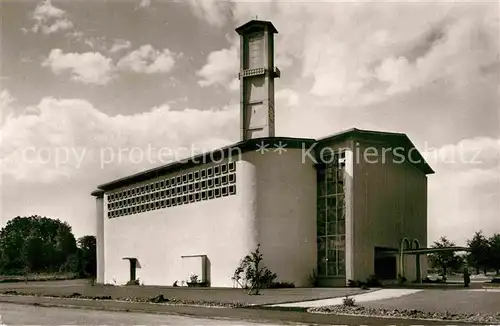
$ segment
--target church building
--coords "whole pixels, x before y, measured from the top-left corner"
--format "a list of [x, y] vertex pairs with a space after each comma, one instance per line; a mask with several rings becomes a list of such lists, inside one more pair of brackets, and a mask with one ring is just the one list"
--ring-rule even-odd
[[310, 275], [315, 274], [320, 286], [346, 286], [349, 280], [364, 281], [373, 275], [381, 280], [393, 280], [403, 276], [410, 281], [423, 279], [426, 272], [426, 258], [415, 249], [427, 246], [427, 175], [434, 172], [405, 134], [363, 130], [353, 128], [319, 139], [275, 137], [274, 79], [280, 77], [280, 71], [274, 65], [274, 35], [278, 32], [270, 21], [253, 20], [235, 29], [240, 36], [240, 142], [210, 152], [198, 155], [100, 185], [92, 194], [96, 198], [97, 240], [97, 283], [123, 284], [137, 279], [146, 285], [180, 285], [195, 274], [203, 285], [215, 287], [235, 287], [234, 273], [242, 258], [260, 246], [265, 265], [283, 281], [292, 282], [298, 287], [310, 286]]

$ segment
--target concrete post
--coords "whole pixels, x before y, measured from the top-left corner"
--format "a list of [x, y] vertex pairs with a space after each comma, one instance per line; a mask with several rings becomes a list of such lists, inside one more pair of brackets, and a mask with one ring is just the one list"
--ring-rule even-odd
[[96, 197], [96, 260], [96, 269], [97, 267], [96, 276], [96, 283], [100, 284], [104, 284], [105, 281], [104, 276], [105, 267], [104, 252], [104, 191], [93, 191], [92, 195]]

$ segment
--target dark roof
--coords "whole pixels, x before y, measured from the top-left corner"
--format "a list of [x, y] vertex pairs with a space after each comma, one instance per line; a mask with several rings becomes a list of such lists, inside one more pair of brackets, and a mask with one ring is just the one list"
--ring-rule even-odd
[[213, 151], [200, 154], [187, 158], [183, 160], [174, 162], [135, 174], [98, 186], [99, 190], [109, 190], [130, 184], [139, 182], [154, 178], [164, 174], [186, 169], [192, 167], [202, 164], [206, 164], [220, 159], [224, 157], [229, 157], [238, 153], [238, 151], [242, 153], [256, 150], [262, 142], [270, 148], [275, 148], [273, 145], [284, 144], [286, 148], [302, 148], [302, 146], [311, 146], [315, 141], [314, 139], [300, 138], [276, 137], [264, 138], [247, 140], [223, 147]]
[[268, 31], [272, 33], [278, 33], [278, 32], [274, 26], [270, 21], [254, 20], [252, 20], [248, 22], [235, 29], [236, 32], [241, 35], [241, 34], [255, 30], [263, 30], [267, 27]]
[[144, 181], [166, 174], [219, 160], [221, 158], [258, 149], [260, 144], [264, 144], [271, 148], [283, 144], [285, 148], [296, 148], [294, 149], [309, 148], [314, 144], [325, 145], [333, 141], [341, 141], [347, 139], [355, 139], [367, 141], [375, 141], [384, 143], [394, 147], [398, 146], [405, 150], [405, 153], [412, 151], [416, 158], [410, 161], [415, 166], [425, 174], [431, 174], [435, 172], [432, 169], [425, 161], [406, 134], [363, 130], [353, 128], [319, 139], [279, 137], [253, 139], [232, 144], [213, 151], [193, 156], [184, 160], [174, 162], [128, 176], [98, 186], [98, 190], [93, 191], [92, 196], [102, 196], [102, 192], [110, 190], [127, 185]]

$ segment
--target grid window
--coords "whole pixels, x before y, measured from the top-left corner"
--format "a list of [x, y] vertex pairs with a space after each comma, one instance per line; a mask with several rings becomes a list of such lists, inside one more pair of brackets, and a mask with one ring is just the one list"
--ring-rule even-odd
[[207, 198], [207, 192], [205, 191], [204, 190], [201, 194], [201, 198], [202, 200], [206, 200]]
[[131, 190], [127, 190], [127, 196], [129, 196], [130, 198], [131, 194]]
[[171, 200], [170, 199], [166, 199], [165, 203], [166, 201], [166, 207], [170, 207], [171, 205]]
[[164, 208], [168, 205], [166, 205], [166, 200], [162, 200], [161, 203], [162, 208]]
[[194, 202], [194, 194], [189, 194], [189, 201], [190, 203]]
[[221, 173], [223, 174], [227, 173], [228, 166], [226, 165], [228, 164], [222, 164], [221, 167]]
[[214, 166], [214, 173], [215, 175], [219, 175], [221, 172], [220, 166], [216, 165], [218, 166]]
[[228, 177], [229, 176], [225, 175], [221, 177], [221, 182], [224, 186], [225, 185], [228, 183]]
[[145, 192], [145, 186], [141, 186], [140, 191], [141, 194]]
[[189, 192], [193, 192], [194, 190], [194, 184], [190, 183], [192, 184], [189, 184]]
[[200, 192], [196, 192], [195, 195], [195, 201], [200, 201], [201, 200], [201, 196]]
[[207, 181], [203, 180], [201, 183], [201, 187], [202, 189], [206, 189], [207, 187]]
[[184, 194], [188, 192], [188, 186], [187, 185], [183, 185], [182, 187], [182, 191]]
[[188, 203], [188, 196], [187, 195], [183, 195], [182, 197], [183, 201], [184, 204]]
[[195, 180], [199, 180], [200, 178], [200, 171], [196, 171], [195, 170], [194, 175]]
[[208, 179], [207, 182], [208, 188], [213, 188], [213, 181], [215, 180], [211, 179]]
[[231, 195], [236, 193], [236, 189], [235, 185], [230, 185], [229, 188], [229, 194]]
[[229, 183], [235, 183], [236, 179], [236, 174], [232, 173], [233, 174], [229, 174], [228, 177]]
[[228, 168], [229, 172], [234, 172], [236, 169], [236, 162], [229, 162], [228, 164]]
[[200, 182], [196, 182], [194, 185], [194, 189], [196, 192], [200, 190], [201, 184]]
[[213, 178], [213, 169], [214, 168], [211, 167], [207, 168], [207, 177], [211, 178], [212, 176]]
[[159, 202], [158, 200], [155, 204], [156, 209], [159, 209], [161, 204], [160, 200]]
[[182, 183], [182, 179], [181, 176], [177, 176], [176, 179], [176, 184], [179, 185]]
[[165, 179], [165, 187], [167, 187], [167, 189], [170, 185], [170, 179], [166, 178], [168, 179]]
[[176, 199], [177, 205], [181, 205], [182, 203], [182, 196], [178, 196], [180, 197], [176, 197]]
[[145, 186], [145, 192], [149, 192], [150, 191], [150, 187], [149, 184]]
[[221, 195], [221, 193], [220, 188], [216, 188], [214, 192], [215, 196], [216, 197], [220, 197]]
[[165, 186], [165, 180], [161, 180], [160, 183], [160, 187], [163, 189]]
[[170, 197], [171, 193], [171, 189], [167, 189], [166, 192], [166, 197]]
[[183, 187], [179, 186], [175, 189], [177, 189], [177, 194], [179, 194], [177, 195], [182, 194], [182, 188]]
[[221, 178], [219, 177], [215, 178], [214, 181], [215, 187], [216, 187], [220, 186], [221, 182]]
[[188, 181], [191, 182], [194, 180], [194, 176], [193, 172], [190, 172], [188, 175]]
[[171, 199], [171, 206], [176, 206], [177, 204], [177, 198], [175, 197]]
[[221, 190], [222, 197], [223, 196], [227, 196], [228, 194], [228, 187], [223, 187]]
[[182, 177], [182, 182], [185, 183], [187, 182], [188, 175], [187, 174], [183, 174]]
[[171, 183], [171, 186], [175, 186], [176, 184], [176, 179], [177, 178], [173, 177], [171, 179], [170, 185]]
[[203, 168], [200, 172], [200, 175], [202, 179], [206, 178], [207, 174], [206, 172], [208, 172], [204, 169]]

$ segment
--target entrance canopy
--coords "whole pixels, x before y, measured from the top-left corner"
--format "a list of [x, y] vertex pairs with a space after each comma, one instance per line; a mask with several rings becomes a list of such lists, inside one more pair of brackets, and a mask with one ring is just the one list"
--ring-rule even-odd
[[440, 252], [453, 252], [466, 251], [470, 251], [470, 247], [459, 247], [455, 246], [455, 247], [432, 248], [425, 248], [411, 249], [407, 249], [403, 251], [403, 254], [430, 254]]

